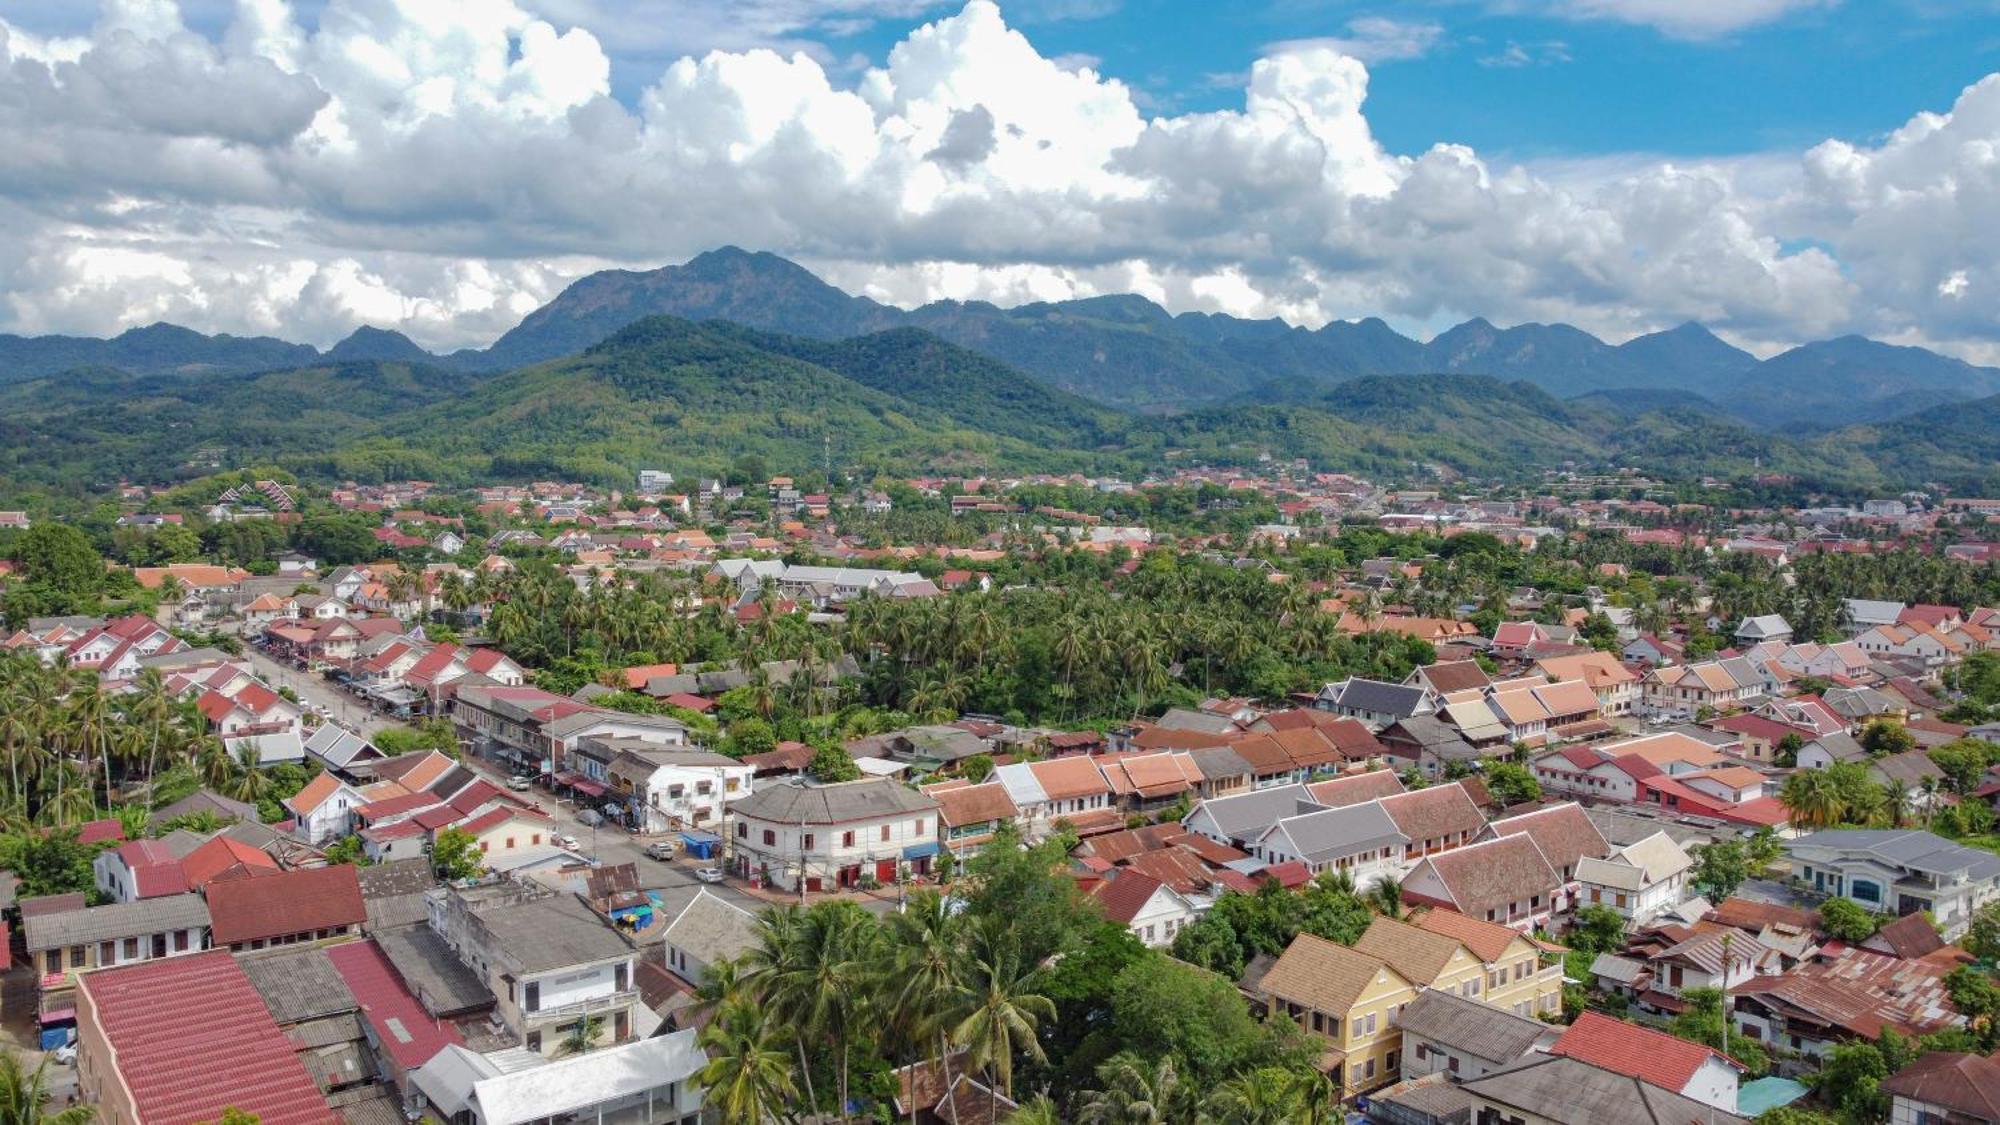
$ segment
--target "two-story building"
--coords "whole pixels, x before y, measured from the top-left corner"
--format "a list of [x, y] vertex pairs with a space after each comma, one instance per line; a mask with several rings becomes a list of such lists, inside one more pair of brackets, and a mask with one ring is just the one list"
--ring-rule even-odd
[[1454, 939], [1479, 960], [1485, 977], [1479, 998], [1485, 1003], [1524, 1016], [1538, 1016], [1560, 1011], [1563, 965], [1555, 955], [1546, 956], [1533, 939], [1514, 928], [1447, 910], [1432, 909], [1417, 914], [1413, 920], [1416, 927]]
[[1531, 835], [1520, 832], [1425, 857], [1403, 878], [1402, 887], [1405, 900], [1450, 910], [1474, 918], [1525, 931], [1548, 924], [1564, 894], [1565, 881]]
[[1583, 857], [1577, 864], [1576, 878], [1579, 885], [1578, 906], [1601, 906], [1619, 914], [1631, 925], [1645, 924], [1686, 899], [1688, 873], [1694, 863], [1687, 853], [1666, 832], [1656, 832], [1650, 836], [1617, 849], [1605, 858]]
[[1347, 871], [1361, 889], [1395, 876], [1401, 870], [1402, 856], [1410, 841], [1378, 801], [1341, 808], [1321, 809], [1279, 819], [1252, 843], [1251, 854], [1269, 864], [1300, 862], [1313, 874], [1331, 870]]
[[627, 823], [642, 832], [657, 833], [692, 829], [713, 830], [722, 823], [728, 804], [751, 794], [755, 767], [721, 754], [689, 747], [667, 746], [641, 739], [620, 737], [591, 739], [583, 744], [609, 758], [605, 776], [613, 799], [627, 809]]
[[662, 956], [666, 967], [691, 986], [700, 987], [710, 967], [722, 961], [733, 961], [758, 945], [758, 921], [755, 915], [702, 888], [668, 927], [662, 935]]
[[786, 784], [766, 786], [731, 806], [734, 823], [730, 836], [730, 864], [739, 876], [794, 891], [803, 883], [807, 891], [897, 882], [905, 871], [927, 873], [938, 850], [938, 801], [889, 779], [866, 779], [831, 785]]
[[635, 1012], [642, 1006], [635, 976], [635, 946], [576, 896], [512, 883], [491, 883], [468, 889], [438, 888], [425, 897], [430, 926], [495, 995], [495, 1018], [515, 1040], [534, 1053], [552, 1055], [626, 1042], [636, 1037]]
[[1258, 984], [1273, 1013], [1289, 1018], [1322, 1042], [1321, 1064], [1339, 1099], [1344, 1100], [1397, 1080], [1402, 1072], [1401, 1033], [1396, 1021], [1404, 1005], [1416, 998], [1416, 987], [1379, 958], [1303, 932], [1296, 936]]
[[1476, 1001], [1444, 989], [1426, 988], [1403, 1008], [1398, 1020], [1402, 1031], [1402, 1078], [1407, 1081], [1442, 1072], [1451, 1081], [1469, 1081], [1504, 1068], [1554, 1043], [1560, 1028]]
[[1820, 831], [1789, 841], [1786, 846], [1796, 876], [1818, 893], [1845, 897], [1871, 911], [1899, 915], [1929, 911], [1947, 940], [1963, 935], [1975, 911], [2000, 893], [2000, 855], [1962, 845], [1925, 831], [1909, 829], [1837, 829]]

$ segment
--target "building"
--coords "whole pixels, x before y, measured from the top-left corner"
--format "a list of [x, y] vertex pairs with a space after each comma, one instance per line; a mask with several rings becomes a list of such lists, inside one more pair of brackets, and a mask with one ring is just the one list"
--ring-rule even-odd
[[548, 1121], [629, 1122], [647, 1125], [697, 1125], [702, 1119], [702, 1099], [698, 1076], [708, 1059], [696, 1042], [697, 1032], [688, 1029], [555, 1060], [526, 1055], [518, 1050], [480, 1054], [462, 1046], [448, 1047], [412, 1076], [433, 1116], [458, 1125], [532, 1125]]
[[1156, 948], [1169, 947], [1181, 929], [1195, 920], [1201, 912], [1195, 902], [1158, 878], [1130, 867], [1118, 867], [1090, 885], [1088, 893], [1100, 903], [1107, 919], [1126, 926], [1146, 945]]
[[1431, 714], [1438, 710], [1429, 691], [1422, 687], [1350, 677], [1347, 681], [1326, 684], [1318, 694], [1314, 705], [1319, 709], [1356, 719], [1378, 731], [1413, 716]]
[[1403, 1008], [1398, 1018], [1402, 1033], [1402, 1078], [1407, 1081], [1440, 1072], [1462, 1083], [1512, 1065], [1531, 1053], [1545, 1051], [1556, 1040], [1560, 1029], [1542, 1021], [1506, 1011], [1441, 988], [1426, 988]]
[[702, 888], [662, 934], [663, 959], [667, 968], [693, 986], [700, 986], [710, 966], [722, 961], [736, 959], [758, 944], [757, 917]]
[[712, 830], [721, 823], [729, 803], [751, 794], [755, 767], [723, 755], [699, 749], [662, 746], [655, 742], [626, 738], [594, 739], [584, 744], [609, 758], [606, 775], [612, 795], [627, 809], [627, 823], [641, 831], [653, 833], [693, 829]]
[[241, 967], [230, 955], [219, 951], [92, 974], [78, 983], [78, 1083], [81, 1092], [106, 1125], [190, 1125], [219, 1121], [226, 1107], [252, 1115], [263, 1125], [326, 1125], [337, 1118]]
[[1313, 935], [1299, 933], [1258, 984], [1274, 1013], [1281, 1013], [1327, 1044], [1321, 1064], [1341, 1101], [1396, 1080], [1401, 1071], [1401, 1033], [1395, 1019], [1401, 1008], [1415, 997], [1416, 986], [1379, 959]]
[[1414, 916], [1416, 927], [1454, 939], [1479, 960], [1484, 976], [1480, 999], [1485, 1003], [1526, 1017], [1558, 1012], [1560, 1008], [1564, 969], [1560, 959], [1552, 955], [1545, 958], [1543, 949], [1533, 938], [1509, 927], [1446, 910], [1429, 909]]
[[353, 865], [334, 865], [278, 872], [254, 878], [222, 880], [211, 883], [206, 892], [213, 945], [238, 951], [322, 940], [356, 932], [368, 918]]
[[113, 902], [126, 903], [163, 896], [185, 894], [189, 889], [179, 857], [158, 840], [143, 839], [128, 842], [99, 853], [92, 863], [96, 887]]
[[1612, 654], [1603, 652], [1591, 652], [1579, 654], [1543, 658], [1535, 663], [1535, 669], [1553, 681], [1583, 681], [1597, 697], [1600, 713], [1609, 716], [1622, 716], [1631, 714], [1640, 697], [1639, 678]]
[[634, 975], [636, 954], [632, 944], [576, 896], [511, 883], [492, 883], [469, 889], [437, 888], [426, 897], [431, 928], [482, 980], [495, 998], [494, 1020], [530, 1052], [548, 1056], [563, 1051], [565, 1042], [584, 1035], [590, 1045], [626, 1043], [635, 1037], [634, 1013], [642, 1007]]
[[1519, 832], [1426, 857], [1402, 879], [1404, 898], [1414, 903], [1444, 908], [1474, 918], [1524, 931], [1548, 924], [1564, 894], [1565, 881], [1531, 835]]
[[1668, 1090], [1702, 1105], [1733, 1114], [1736, 1110], [1738, 1082], [1744, 1067], [1713, 1048], [1591, 1011], [1585, 1011], [1560, 1035], [1549, 1051], [1553, 1055], [1571, 1058]]
[[1312, 874], [1332, 870], [1348, 872], [1361, 890], [1395, 876], [1401, 869], [1402, 857], [1410, 841], [1378, 800], [1346, 807], [1318, 809], [1280, 819], [1252, 842], [1249, 853], [1268, 864], [1299, 862]]
[[995, 780], [975, 785], [959, 781], [924, 787], [924, 793], [938, 802], [940, 834], [943, 847], [962, 857], [974, 854], [990, 841], [1003, 825], [1014, 824], [1019, 812], [1004, 786]]
[[737, 875], [790, 890], [818, 891], [830, 887], [848, 888], [866, 883], [895, 884], [905, 869], [925, 874], [938, 851], [939, 802], [889, 779], [868, 779], [825, 786], [790, 784], [764, 787], [733, 806], [731, 862]]
[[1839, 829], [1816, 832], [1785, 844], [1797, 875], [1817, 892], [1847, 898], [1872, 911], [1900, 915], [1929, 911], [1946, 938], [1954, 940], [1966, 930], [1973, 912], [2000, 893], [2000, 855], [1961, 845], [1922, 830], [1878, 829]]
[[1601, 1125], [1611, 1122], [1634, 1125], [1748, 1125], [1748, 1119], [1682, 1095], [1667, 1087], [1571, 1056], [1533, 1056], [1511, 1067], [1471, 1081], [1457, 1088], [1465, 1097], [1462, 1120], [1489, 1125]]
[[1984, 1056], [1949, 1052], [1929, 1052], [1882, 1082], [1881, 1091], [1891, 1096], [1891, 1125], [1995, 1125], [2000, 1122], [2000, 1063]]
[[1602, 906], [1619, 914], [1631, 925], [1644, 924], [1686, 899], [1687, 874], [1694, 861], [1666, 832], [1657, 832], [1644, 839], [1617, 849], [1605, 858], [1585, 857], [1579, 860], [1575, 876], [1579, 885], [1577, 906]]
[[196, 953], [205, 949], [210, 916], [207, 904], [199, 895], [184, 894], [88, 908], [83, 907], [81, 894], [71, 909], [46, 910], [36, 905], [50, 900], [26, 900], [22, 905], [25, 945], [31, 961], [40, 974], [45, 995], [66, 987], [74, 973]]
[[320, 847], [350, 835], [354, 829], [353, 811], [367, 802], [361, 791], [328, 768], [316, 776], [295, 794], [280, 802], [294, 817], [293, 834], [309, 845]]

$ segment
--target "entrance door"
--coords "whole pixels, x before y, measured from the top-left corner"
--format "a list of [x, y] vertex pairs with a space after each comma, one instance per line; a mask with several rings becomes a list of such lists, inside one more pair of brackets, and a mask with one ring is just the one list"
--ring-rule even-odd
[[877, 861], [876, 869], [876, 878], [879, 883], [885, 884], [892, 884], [896, 881], [898, 863], [895, 859]]

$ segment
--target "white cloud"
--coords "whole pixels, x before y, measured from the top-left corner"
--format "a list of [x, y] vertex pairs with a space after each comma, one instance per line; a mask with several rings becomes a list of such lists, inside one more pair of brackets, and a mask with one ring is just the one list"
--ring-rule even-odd
[[1776, 21], [1799, 12], [1835, 6], [1838, 0], [1555, 0], [1550, 9], [1556, 14], [1579, 19], [1603, 19], [1652, 27], [1669, 36], [1687, 39], [1711, 39]]
[[[911, 30], [880, 63], [847, 81], [811, 52], [753, 47], [672, 59], [629, 105], [607, 96], [616, 21], [572, 23], [548, 0], [331, 0], [308, 27], [284, 0], [243, 0], [218, 43], [185, 32], [168, 4], [129, 3], [79, 42], [34, 39], [0, 25], [0, 328], [105, 333], [157, 319], [329, 343], [362, 322], [394, 327], [435, 348], [485, 344], [580, 273], [609, 265], [652, 266], [727, 242], [786, 253], [860, 291], [904, 305], [947, 296], [1013, 301], [1139, 291], [1172, 307], [1282, 316], [1304, 324], [1379, 313], [1408, 328], [1479, 313], [1501, 321], [1564, 320], [1615, 338], [1695, 317], [1750, 344], [1855, 330], [1986, 354], [2000, 334], [1977, 300], [2000, 280], [2000, 77], [1970, 87], [1949, 113], [1921, 114], [1878, 145], [1830, 141], [1809, 152], [1683, 163], [1637, 154], [1529, 167], [1503, 165], [1449, 141], [1409, 155], [1385, 149], [1367, 119], [1368, 66], [1338, 45], [1287, 44], [1241, 75], [1241, 108], [1201, 113], [1149, 113], [1132, 87], [1074, 59], [1048, 57], [985, 0]], [[897, 5], [803, 3], [760, 7], [775, 35], [838, 15], [874, 19]]]
[[1522, 68], [1572, 62], [1567, 43], [1557, 40], [1549, 40], [1536, 43], [1525, 44], [1509, 40], [1502, 49], [1492, 54], [1479, 57], [1476, 61], [1482, 66], [1492, 68]]
[[1346, 25], [1347, 35], [1288, 40], [1273, 44], [1266, 50], [1272, 53], [1309, 48], [1322, 48], [1346, 55], [1368, 64], [1419, 58], [1429, 52], [1443, 36], [1443, 26], [1433, 21], [1408, 21], [1378, 16], [1366, 16], [1350, 20]]

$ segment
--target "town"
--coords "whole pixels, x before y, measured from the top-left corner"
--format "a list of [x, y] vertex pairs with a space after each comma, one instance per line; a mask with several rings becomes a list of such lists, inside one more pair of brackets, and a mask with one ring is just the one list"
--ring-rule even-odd
[[2000, 1098], [2000, 833], [2000, 585], [1983, 532], [2000, 502], [1912, 494], [1840, 505], [1747, 504], [1726, 485], [1551, 473], [1538, 486], [1394, 488], [1289, 462], [1242, 470], [1178, 469], [1157, 479], [696, 479], [645, 470], [628, 490], [555, 482], [458, 490], [422, 482], [317, 487], [282, 473], [224, 473], [163, 489], [127, 485], [86, 521], [6, 516], [2, 863], [12, 872], [5, 1021], [45, 1055], [8, 1056], [18, 1078], [115, 1122], [446, 1122], [770, 1120], [1125, 1121], [1143, 1103], [1168, 1122], [1362, 1119], [1392, 1125], [1502, 1121], [1991, 1121]]

